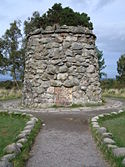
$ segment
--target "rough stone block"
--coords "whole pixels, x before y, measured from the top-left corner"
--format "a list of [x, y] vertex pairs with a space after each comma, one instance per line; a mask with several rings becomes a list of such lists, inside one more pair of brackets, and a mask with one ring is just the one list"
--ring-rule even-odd
[[119, 157], [125, 156], [125, 147], [120, 147], [122, 148], [117, 148], [113, 149], [113, 152], [114, 156]]

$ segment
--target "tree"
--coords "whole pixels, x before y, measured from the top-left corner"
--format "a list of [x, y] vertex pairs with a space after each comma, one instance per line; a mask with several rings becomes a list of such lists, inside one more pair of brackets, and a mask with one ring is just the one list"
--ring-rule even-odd
[[3, 70], [7, 72], [6, 73], [10, 72], [11, 77], [12, 76], [15, 83], [18, 88], [18, 84], [17, 80], [20, 79], [21, 74], [23, 69], [24, 64], [23, 61], [23, 50], [21, 49], [22, 37], [21, 31], [19, 27], [20, 27], [20, 21], [14, 21], [14, 22], [10, 24], [10, 28], [6, 30], [5, 34], [2, 36], [0, 50], [0, 56], [1, 60], [5, 60], [0, 65], [1, 68], [6, 66], [7, 67]]
[[29, 35], [28, 34], [36, 29], [41, 27], [42, 25], [41, 20], [43, 19], [40, 17], [40, 13], [38, 11], [34, 11], [36, 12], [33, 12], [33, 14], [31, 18], [29, 17], [27, 21], [24, 21], [24, 31], [25, 35]]
[[102, 72], [102, 70], [106, 67], [104, 58], [103, 57], [103, 52], [101, 51], [96, 47], [96, 51], [98, 59], [99, 69], [99, 74], [100, 80], [103, 76], [107, 76], [106, 73]]
[[92, 30], [93, 29], [93, 25], [91, 21], [90, 22], [90, 17], [85, 13], [74, 12], [73, 9], [72, 9], [68, 7], [63, 8], [61, 4], [62, 3], [55, 3], [52, 7], [51, 9], [50, 9], [45, 13], [41, 16], [40, 15], [37, 11], [33, 13], [32, 17], [25, 21], [24, 24], [24, 31], [26, 35], [27, 35], [34, 30], [41, 27], [44, 28], [46, 28], [46, 26], [53, 26], [55, 24], [63, 25], [72, 26], [78, 26], [78, 25], [87, 27]]
[[8, 65], [8, 60], [5, 56], [4, 58], [3, 51], [4, 47], [4, 43], [2, 39], [0, 39], [0, 73], [2, 74], [6, 74], [6, 70]]
[[125, 54], [121, 55], [121, 56], [117, 62], [117, 70], [119, 75], [115, 77], [117, 78], [116, 79], [121, 81], [124, 82], [125, 82]]

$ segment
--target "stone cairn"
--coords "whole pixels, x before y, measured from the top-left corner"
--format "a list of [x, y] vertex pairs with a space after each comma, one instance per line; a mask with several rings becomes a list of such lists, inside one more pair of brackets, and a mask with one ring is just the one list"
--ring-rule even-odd
[[101, 91], [99, 79], [99, 73], [98, 60], [95, 47], [95, 42], [96, 36], [87, 28], [79, 26], [68, 26], [64, 25], [56, 28], [49, 26], [44, 30], [41, 28], [36, 30], [30, 34], [27, 38], [28, 39], [27, 46], [27, 50], [25, 58], [25, 73], [24, 80], [23, 99], [23, 103], [25, 106], [40, 107], [56, 105], [70, 105], [74, 104], [95, 103], [101, 102]]

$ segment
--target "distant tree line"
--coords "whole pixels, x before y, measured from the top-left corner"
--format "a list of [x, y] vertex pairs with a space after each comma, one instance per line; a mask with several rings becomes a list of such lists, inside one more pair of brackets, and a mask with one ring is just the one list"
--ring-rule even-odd
[[[74, 12], [71, 8], [67, 7], [63, 8], [61, 4], [57, 4], [57, 3], [53, 5], [51, 9], [50, 9], [45, 13], [44, 13], [41, 17], [39, 12], [35, 11], [31, 17], [24, 21], [24, 35], [22, 35], [20, 27], [21, 25], [21, 21], [14, 21], [14, 22], [10, 24], [10, 28], [6, 30], [4, 35], [0, 38], [0, 72], [1, 74], [5, 74], [9, 73], [12, 77], [17, 87], [19, 87], [17, 80], [22, 80], [23, 82], [25, 63], [25, 55], [26, 41], [27, 43], [26, 37], [30, 32], [36, 29], [41, 27], [44, 28], [49, 25], [57, 24], [62, 25], [68, 25], [75, 26], [79, 25], [87, 27], [92, 30], [93, 29], [93, 25], [91, 21], [90, 22], [90, 17], [85, 13]], [[97, 47], [97, 53], [99, 65], [99, 70], [100, 78], [104, 75], [106, 74], [101, 72], [105, 67], [105, 63], [104, 61], [103, 54]], [[120, 71], [120, 66], [119, 69]]]

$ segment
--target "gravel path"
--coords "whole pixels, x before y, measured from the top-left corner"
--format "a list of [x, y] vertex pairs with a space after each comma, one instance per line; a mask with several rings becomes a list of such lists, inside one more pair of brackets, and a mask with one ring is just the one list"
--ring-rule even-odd
[[34, 115], [40, 118], [41, 118], [45, 121], [46, 125], [45, 126], [40, 132], [36, 139], [36, 141], [30, 153], [30, 158], [27, 164], [27, 167], [108, 167], [107, 163], [105, 162], [100, 154], [101, 153], [97, 151], [96, 146], [91, 136], [90, 132], [88, 128], [88, 121], [87, 115], [81, 114], [75, 115], [77, 114], [47, 114], [43, 113], [45, 114], [36, 114]]
[[[62, 109], [54, 110], [56, 109], [42, 110], [32, 110], [24, 109], [19, 111], [29, 111], [37, 117], [44, 121], [45, 125], [41, 130], [37, 137], [33, 147], [30, 153], [30, 157], [27, 163], [26, 167], [109, 167], [108, 163], [104, 160], [101, 154], [96, 147], [95, 143], [92, 138], [89, 128], [88, 123], [88, 118], [101, 113], [107, 112], [116, 111], [123, 106], [125, 102], [117, 102], [115, 100], [110, 102], [110, 108], [109, 105], [101, 107], [78, 109]], [[16, 103], [10, 102], [2, 104], [3, 108], [12, 109], [17, 102]]]

